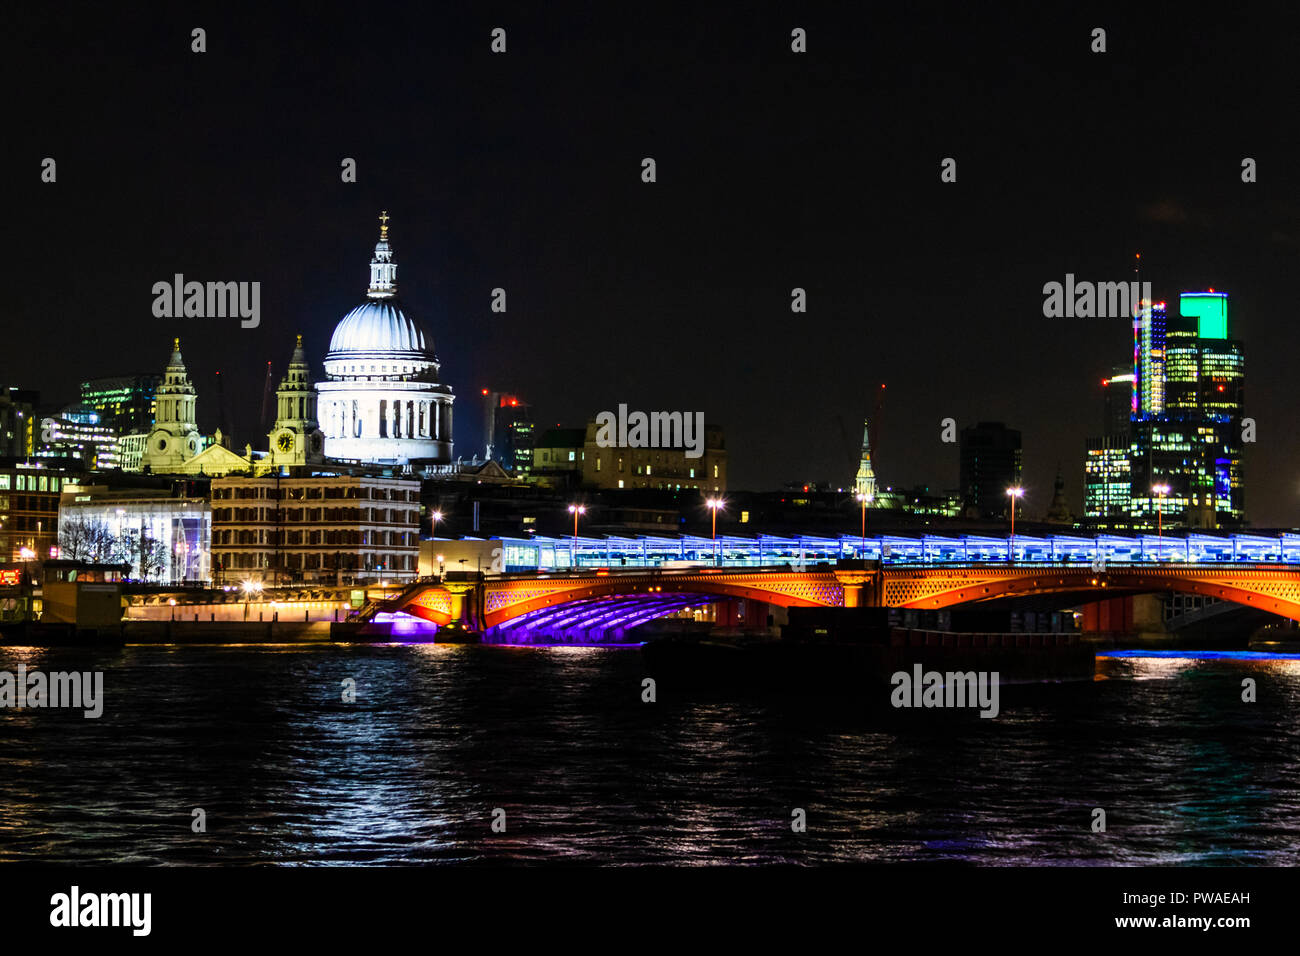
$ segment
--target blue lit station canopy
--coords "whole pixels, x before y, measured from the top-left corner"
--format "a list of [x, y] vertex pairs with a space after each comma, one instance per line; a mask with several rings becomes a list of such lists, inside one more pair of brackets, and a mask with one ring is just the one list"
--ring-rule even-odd
[[[1102, 562], [1109, 564], [1172, 562], [1192, 564], [1245, 563], [1300, 564], [1300, 534], [1288, 532], [1275, 535], [1243, 534], [1220, 535], [1193, 532], [1180, 535], [1017, 535], [1013, 538], [996, 536], [886, 535], [862, 537], [858, 535], [825, 536], [719, 535], [716, 539], [694, 535], [667, 536], [551, 537], [499, 538], [507, 573], [573, 569], [712, 566], [745, 567], [808, 566], [845, 560], [878, 560], [890, 565], [936, 565], [1015, 561], [1019, 564], [1057, 565]], [[464, 538], [460, 541], [482, 541], [488, 539]]]

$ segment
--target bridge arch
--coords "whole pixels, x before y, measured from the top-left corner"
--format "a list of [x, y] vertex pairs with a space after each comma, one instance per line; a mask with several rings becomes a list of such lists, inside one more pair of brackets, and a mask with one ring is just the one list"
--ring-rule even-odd
[[600, 601], [636, 598], [648, 607], [661, 600], [668, 614], [674, 605], [686, 606], [686, 602], [665, 600], [674, 596], [698, 599], [702, 603], [726, 599], [756, 601], [783, 607], [843, 606], [844, 589], [832, 572], [764, 572], [727, 569], [569, 574], [552, 576], [502, 575], [467, 587], [474, 592], [463, 609], [456, 608], [457, 583], [432, 582], [410, 588], [388, 606], [389, 610], [402, 611], [446, 627], [460, 618], [471, 630], [486, 630], [538, 612]]
[[1084, 601], [1142, 593], [1181, 592], [1216, 598], [1300, 621], [1300, 574], [1289, 568], [1268, 567], [1134, 566], [1095, 571], [1088, 567], [1041, 567], [1025, 568], [886, 569], [884, 576], [884, 603], [895, 608], [940, 609], [1013, 597], [1056, 594], [1077, 595]]

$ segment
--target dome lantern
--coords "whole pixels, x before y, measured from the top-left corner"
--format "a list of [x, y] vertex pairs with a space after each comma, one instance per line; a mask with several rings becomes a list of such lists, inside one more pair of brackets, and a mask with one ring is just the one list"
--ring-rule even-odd
[[370, 264], [370, 283], [367, 294], [369, 298], [378, 299], [390, 298], [396, 295], [396, 273], [397, 267], [392, 250], [388, 242], [388, 222], [390, 218], [385, 209], [379, 218], [381, 223], [380, 238], [375, 248], [375, 252]]

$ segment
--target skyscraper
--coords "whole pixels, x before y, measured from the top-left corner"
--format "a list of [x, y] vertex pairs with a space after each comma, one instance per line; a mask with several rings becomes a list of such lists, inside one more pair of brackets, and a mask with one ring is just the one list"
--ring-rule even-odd
[[1135, 418], [1142, 419], [1161, 413], [1164, 406], [1164, 373], [1166, 338], [1166, 303], [1143, 300], [1139, 305], [1138, 313], [1134, 320], [1134, 351], [1132, 408]]
[[968, 512], [973, 511], [980, 517], [995, 518], [1009, 514], [1007, 488], [1020, 485], [1021, 469], [1021, 433], [998, 422], [980, 422], [975, 426], [962, 429], [960, 436], [960, 481], [963, 504]]
[[[1244, 494], [1241, 464], [1244, 355], [1241, 343], [1229, 337], [1228, 295], [1211, 291], [1182, 293], [1177, 317], [1167, 318], [1163, 302], [1143, 307], [1135, 320], [1132, 413], [1126, 442], [1107, 434], [1087, 442], [1085, 515], [1103, 527], [1153, 528], [1162, 520], [1165, 525], [1209, 528], [1238, 525], [1244, 521]], [[1109, 386], [1117, 377], [1104, 382], [1107, 387], [1106, 429], [1118, 427]], [[1122, 502], [1126, 471], [1129, 488], [1127, 504]]]
[[1130, 429], [1135, 376], [1131, 370], [1118, 370], [1109, 377], [1102, 380], [1104, 416], [1101, 435], [1114, 437], [1128, 434]]
[[1088, 439], [1085, 464], [1084, 515], [1102, 527], [1122, 526], [1127, 523], [1132, 488], [1130, 451], [1135, 375], [1132, 371], [1123, 371], [1102, 380], [1104, 410], [1101, 435]]
[[516, 395], [483, 389], [482, 393], [485, 401], [485, 429], [488, 441], [485, 453], [487, 459], [496, 461], [517, 477], [525, 477], [532, 472], [535, 440], [535, 428], [531, 412], [531, 406]]

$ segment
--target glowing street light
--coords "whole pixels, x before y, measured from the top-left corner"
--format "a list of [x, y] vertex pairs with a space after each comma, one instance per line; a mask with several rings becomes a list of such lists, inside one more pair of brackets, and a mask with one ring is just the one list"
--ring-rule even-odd
[[1015, 531], [1015, 523], [1016, 509], [1018, 502], [1025, 494], [1023, 487], [1018, 486], [1014, 486], [1005, 490], [1010, 499], [1011, 525], [1009, 548], [1009, 562], [1014, 563]]
[[725, 504], [724, 500], [720, 498], [710, 498], [706, 500], [706, 505], [710, 510], [712, 514], [712, 539], [714, 543], [714, 550], [715, 566], [718, 562], [718, 553], [716, 533], [716, 524], [717, 514], [720, 509], [724, 508]]
[[249, 616], [249, 603], [253, 593], [261, 593], [263, 589], [261, 581], [245, 580], [239, 585], [245, 596], [245, 607], [244, 620], [247, 621]]
[[866, 493], [858, 493], [855, 497], [861, 505], [862, 522], [861, 523], [861, 551], [865, 555], [865, 537], [866, 511], [868, 504], [874, 500], [874, 496]]
[[1153, 485], [1152, 491], [1157, 495], [1158, 523], [1158, 538], [1157, 561], [1162, 561], [1162, 550], [1163, 500], [1171, 491], [1171, 487], [1167, 484], [1161, 484]]
[[443, 519], [444, 515], [440, 510], [435, 510], [431, 512], [432, 528], [432, 534], [436, 537], [438, 523]]
[[575, 570], [577, 566], [577, 538], [578, 520], [580, 515], [585, 514], [586, 509], [584, 505], [578, 504], [570, 504], [568, 507], [569, 512], [573, 515], [573, 546], [572, 563]]

